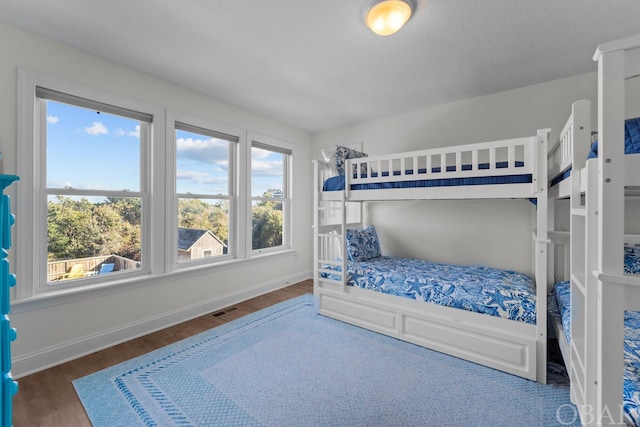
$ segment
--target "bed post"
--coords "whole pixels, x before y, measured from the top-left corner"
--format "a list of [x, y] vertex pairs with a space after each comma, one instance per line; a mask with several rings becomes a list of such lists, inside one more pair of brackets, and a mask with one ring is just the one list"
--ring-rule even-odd
[[[597, 268], [600, 275], [621, 275], [623, 271], [624, 217], [624, 136], [625, 88], [625, 50], [619, 46], [613, 44], [606, 46], [599, 46], [594, 56], [598, 63], [598, 127], [599, 131], [598, 166], [600, 173], [598, 180], [598, 257]], [[620, 416], [623, 399], [623, 356], [624, 322], [623, 314], [625, 297], [625, 286], [606, 278], [598, 278], [598, 291], [597, 370], [596, 377], [597, 387], [595, 407], [593, 413], [597, 424], [615, 424], [622, 423]]]
[[534, 190], [537, 195], [535, 257], [536, 305], [537, 357], [537, 381], [546, 385], [547, 361], [547, 288], [548, 284], [547, 269], [548, 258], [547, 249], [550, 242], [548, 238], [548, 191], [547, 164], [548, 142], [550, 129], [543, 129], [537, 131], [536, 169], [537, 177], [534, 176]]
[[347, 259], [349, 255], [346, 235], [347, 229], [347, 196], [346, 191], [347, 185], [346, 183], [347, 173], [345, 173], [345, 191], [342, 192], [340, 203], [341, 207], [340, 214], [341, 212], [341, 228], [342, 240], [341, 238], [342, 245], [341, 268], [342, 276], [341, 274], [342, 282], [341, 289], [344, 293], [346, 285], [348, 276], [347, 271]]
[[314, 194], [313, 217], [313, 264], [313, 278], [314, 294], [317, 294], [316, 290], [319, 285], [319, 227], [320, 223], [319, 212], [319, 197], [320, 187], [319, 166], [317, 160], [313, 160], [314, 184]]

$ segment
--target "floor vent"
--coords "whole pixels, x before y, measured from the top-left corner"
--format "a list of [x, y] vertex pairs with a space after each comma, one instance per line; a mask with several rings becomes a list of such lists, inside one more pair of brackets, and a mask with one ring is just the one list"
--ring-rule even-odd
[[229, 307], [215, 312], [210, 315], [213, 317], [219, 317], [226, 314], [234, 311], [237, 310], [237, 307]]

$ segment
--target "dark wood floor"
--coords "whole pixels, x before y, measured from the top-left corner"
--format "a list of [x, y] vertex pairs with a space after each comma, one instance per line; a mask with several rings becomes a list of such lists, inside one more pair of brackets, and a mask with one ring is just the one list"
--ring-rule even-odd
[[114, 365], [220, 325], [285, 300], [307, 293], [313, 293], [313, 280], [307, 280], [290, 286], [234, 305], [237, 309], [215, 318], [209, 314], [86, 356], [41, 372], [19, 379], [19, 391], [13, 400], [13, 423], [15, 427], [29, 426], [76, 427], [91, 425], [72, 385], [73, 380]]

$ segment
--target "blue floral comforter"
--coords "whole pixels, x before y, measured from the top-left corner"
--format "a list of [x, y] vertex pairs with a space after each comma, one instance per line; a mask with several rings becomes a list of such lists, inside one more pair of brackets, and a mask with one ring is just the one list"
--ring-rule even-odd
[[453, 265], [422, 260], [383, 256], [360, 262], [347, 262], [348, 285], [355, 286], [405, 298], [415, 299], [474, 312], [500, 317], [532, 324], [536, 324], [536, 298], [535, 283], [524, 274], [490, 267]]
[[548, 308], [550, 315], [559, 320], [564, 332], [567, 342], [570, 342], [570, 326], [571, 322], [570, 301], [570, 281], [563, 281], [555, 284], [548, 300]]
[[[640, 426], [640, 312], [630, 311], [624, 311], [624, 364], [623, 409], [627, 424]], [[562, 325], [566, 338], [570, 343], [570, 324], [571, 320], [570, 303], [570, 281], [555, 283], [553, 291], [549, 299], [549, 311], [552, 316], [561, 319]], [[624, 272], [628, 274], [640, 274], [640, 247], [625, 247], [624, 254]]]

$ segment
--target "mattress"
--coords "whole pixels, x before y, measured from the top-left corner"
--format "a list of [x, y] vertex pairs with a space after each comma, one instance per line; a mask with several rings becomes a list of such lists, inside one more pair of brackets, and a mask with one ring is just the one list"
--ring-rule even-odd
[[570, 342], [570, 326], [571, 322], [570, 307], [570, 281], [563, 281], [555, 284], [549, 298], [548, 305], [548, 309], [550, 314], [562, 327], [565, 336], [568, 342]]
[[[640, 117], [636, 118], [625, 120], [625, 154], [640, 154]], [[550, 181], [550, 186], [553, 187], [571, 175], [572, 168], [570, 167], [556, 176]], [[597, 158], [598, 148], [598, 142], [597, 140], [592, 143], [590, 153], [589, 151], [588, 159]]]
[[[347, 262], [348, 285], [392, 295], [489, 315], [532, 324], [536, 324], [536, 294], [535, 285], [529, 277], [521, 273], [489, 267], [448, 264], [415, 259], [383, 256], [360, 262]], [[328, 267], [340, 271], [339, 267]]]
[[[627, 421], [633, 425], [640, 425], [640, 312], [625, 311], [624, 318], [624, 365], [625, 369], [623, 397], [624, 401], [624, 414]], [[570, 281], [563, 281], [555, 284], [549, 299], [549, 311], [551, 316], [561, 323], [563, 330], [568, 342], [571, 342], [570, 327], [571, 322], [570, 301]], [[624, 256], [624, 272], [628, 274], [640, 274], [640, 247], [625, 247]]]
[[[552, 316], [561, 322], [567, 341], [570, 342], [570, 325], [571, 321], [570, 308], [570, 281], [562, 281], [555, 284], [549, 299], [549, 311]], [[629, 274], [640, 274], [640, 247], [634, 247], [626, 246], [624, 249], [624, 273]]]
[[[532, 174], [514, 174], [516, 175], [488, 176], [457, 178], [419, 179], [377, 183], [361, 184], [351, 184], [350, 190], [388, 189], [436, 187], [451, 186], [490, 185], [522, 183], [532, 183]], [[324, 182], [323, 191], [339, 191], [344, 190], [345, 184], [345, 175], [332, 176]], [[496, 168], [507, 168], [507, 162], [496, 162]], [[417, 175], [426, 174], [428, 170], [423, 168], [417, 170]], [[479, 165], [479, 169], [489, 169], [489, 163], [484, 163]], [[462, 171], [471, 170], [471, 165], [462, 165]], [[455, 171], [455, 166], [448, 166], [445, 171], [450, 172]], [[405, 175], [414, 175], [414, 170], [410, 169], [405, 171]], [[432, 168], [432, 174], [440, 173], [441, 168]], [[524, 167], [524, 162], [516, 162], [515, 167]], [[400, 176], [400, 171], [392, 171], [391, 175], [396, 176]], [[390, 172], [382, 172], [381, 177], [390, 176]], [[378, 173], [373, 172], [370, 177], [378, 177]]]

